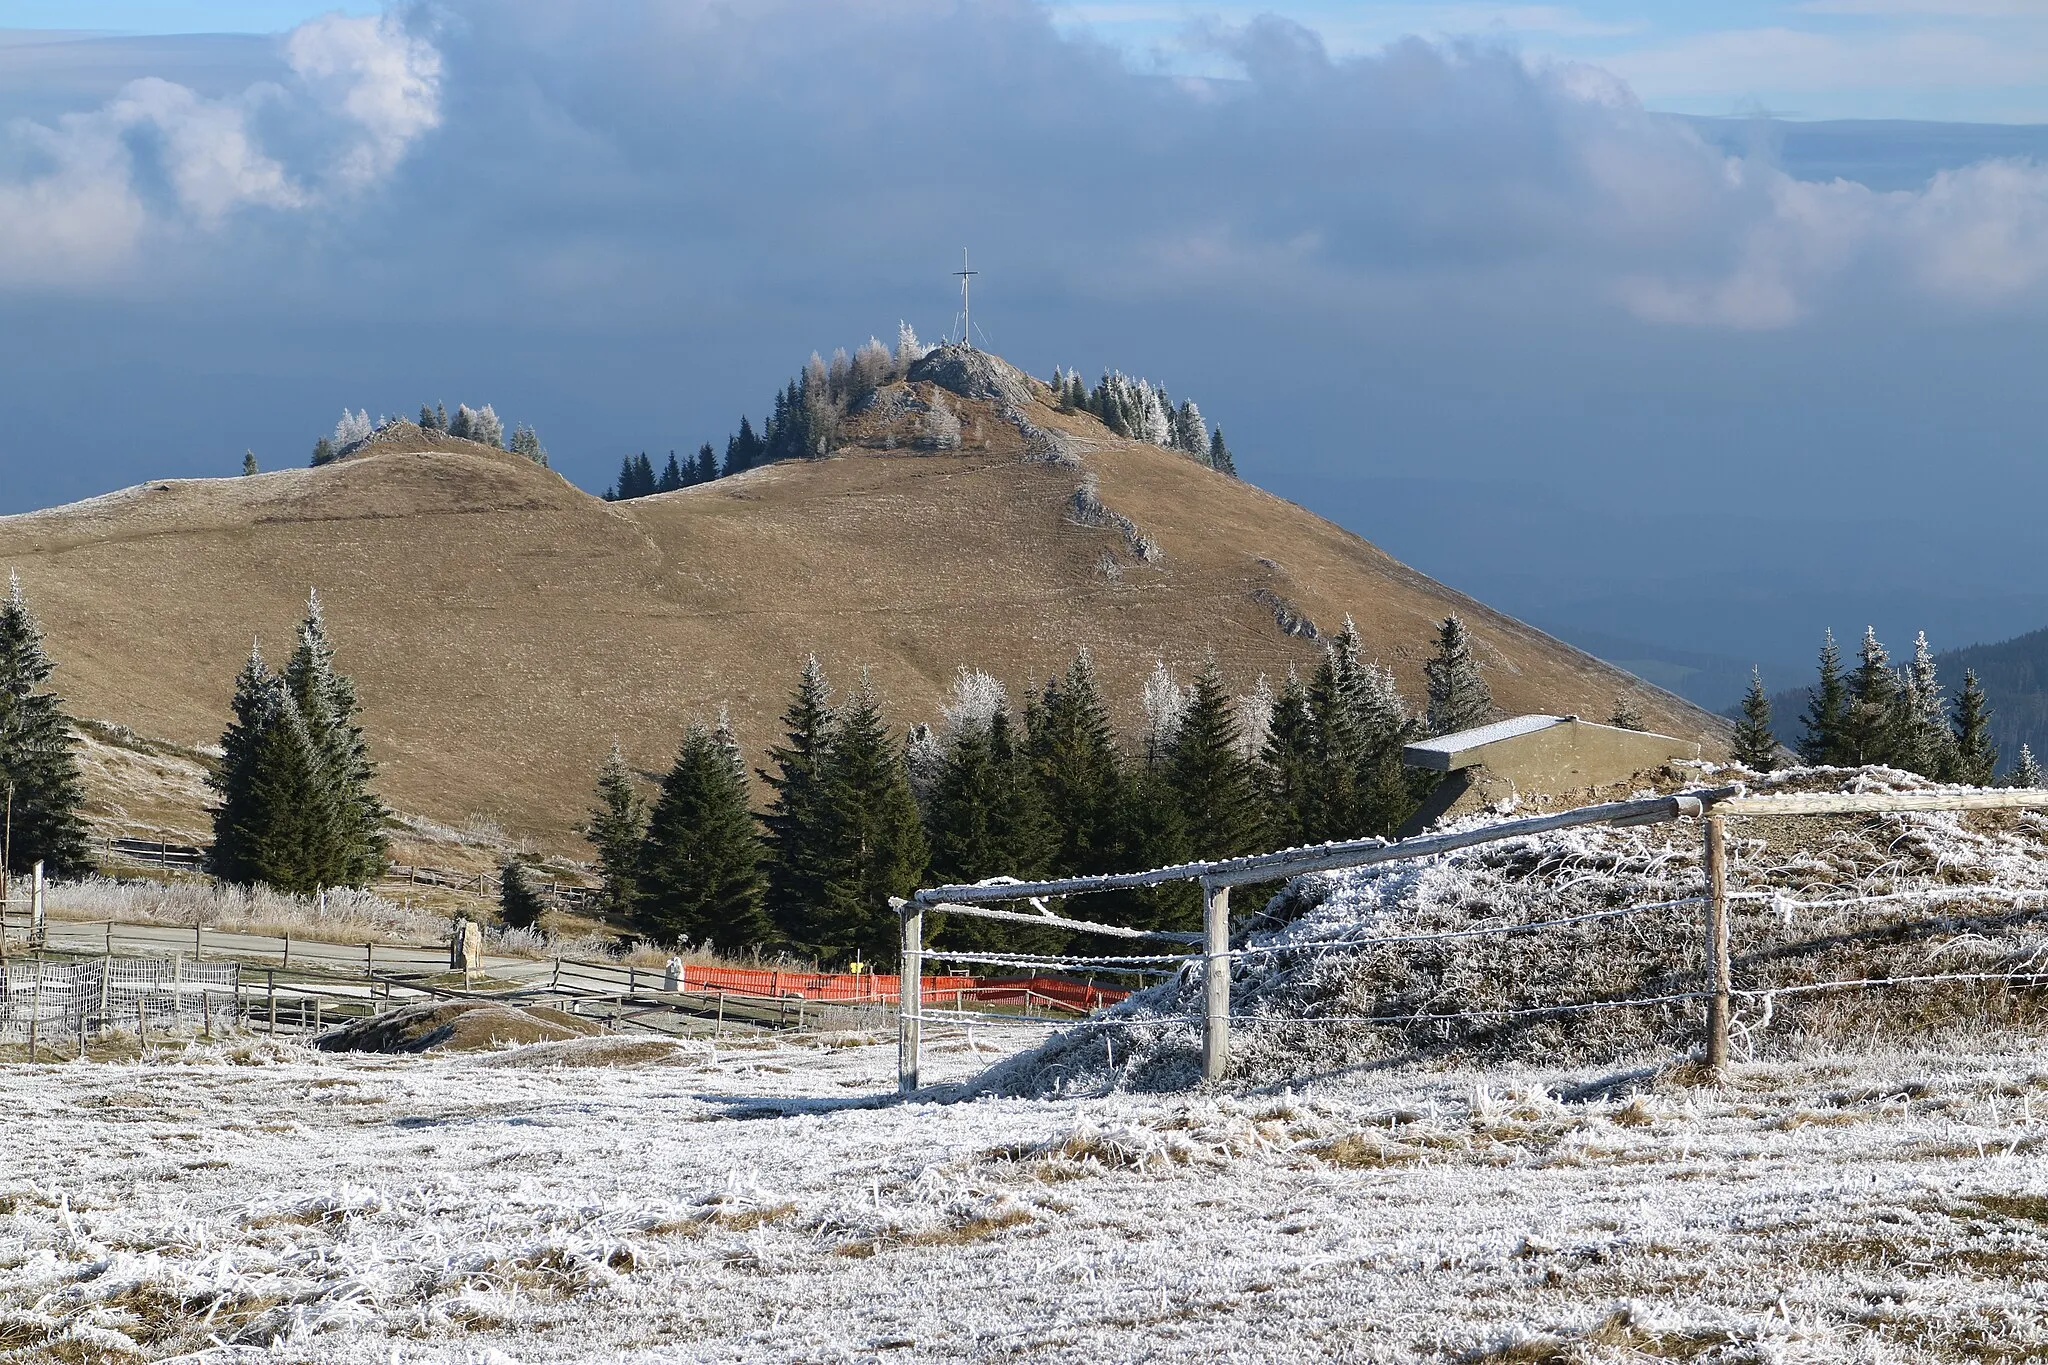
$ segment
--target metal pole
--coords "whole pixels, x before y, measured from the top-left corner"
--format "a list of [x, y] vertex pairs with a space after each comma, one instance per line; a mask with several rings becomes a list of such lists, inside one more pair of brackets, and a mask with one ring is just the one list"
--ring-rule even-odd
[[1705, 831], [1705, 859], [1709, 898], [1707, 934], [1708, 1000], [1705, 1060], [1708, 1070], [1719, 1076], [1726, 1068], [1729, 1055], [1730, 1002], [1732, 981], [1729, 952], [1729, 934], [1726, 871], [1725, 829], [1723, 816], [1708, 816]]
[[1203, 1075], [1206, 1083], [1222, 1081], [1228, 1066], [1230, 1013], [1229, 910], [1229, 886], [1213, 884], [1205, 880], [1203, 884], [1204, 925]]
[[902, 954], [899, 972], [899, 1094], [908, 1097], [918, 1090], [921, 1055], [921, 985], [923, 930], [923, 906], [913, 899], [901, 907]]

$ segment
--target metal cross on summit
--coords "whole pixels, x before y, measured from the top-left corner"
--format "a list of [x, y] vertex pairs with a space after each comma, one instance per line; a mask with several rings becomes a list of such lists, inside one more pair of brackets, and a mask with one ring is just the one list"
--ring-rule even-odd
[[971, 311], [969, 305], [969, 291], [971, 277], [979, 273], [968, 268], [968, 249], [963, 246], [963, 269], [953, 273], [961, 279], [963, 328], [962, 335], [963, 344], [972, 349]]

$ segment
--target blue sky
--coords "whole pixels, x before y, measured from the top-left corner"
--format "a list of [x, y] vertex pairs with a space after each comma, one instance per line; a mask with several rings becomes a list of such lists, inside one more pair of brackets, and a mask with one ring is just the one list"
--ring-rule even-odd
[[1429, 573], [1543, 625], [1804, 668], [1823, 628], [1953, 646], [2048, 624], [2048, 575], [2037, 552], [2048, 495], [2048, 74], [2048, 8], [2034, 0], [1835, 0], [1717, 5], [1071, 5], [1051, 10], [1024, 0], [606, 0], [441, 0], [384, 11], [281, 4], [0, 0], [0, 514], [85, 496], [152, 477], [233, 473], [247, 447], [268, 467], [300, 461], [341, 412], [483, 402], [539, 429], [561, 471], [599, 490], [625, 455], [715, 444], [818, 350], [952, 325], [959, 248], [975, 250], [977, 325], [1017, 364], [1149, 375], [1223, 424], [1247, 476], [1352, 528]]

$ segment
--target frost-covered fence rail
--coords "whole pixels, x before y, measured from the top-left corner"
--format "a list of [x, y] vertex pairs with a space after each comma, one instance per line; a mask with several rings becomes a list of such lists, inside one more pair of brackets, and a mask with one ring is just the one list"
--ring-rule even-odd
[[81, 1045], [88, 1034], [131, 1028], [146, 1037], [152, 1028], [169, 1029], [194, 1024], [208, 1031], [233, 1025], [242, 1001], [239, 963], [195, 963], [178, 959], [104, 958], [96, 961], [54, 962], [38, 957], [8, 959], [0, 976], [0, 1042], [28, 1044], [32, 1051], [73, 1038]]
[[[1047, 960], [1065, 965], [1092, 964], [1122, 970], [1174, 967], [1197, 960], [1203, 962], [1203, 1074], [1208, 1080], [1221, 1080], [1229, 1060], [1230, 976], [1229, 890], [1234, 886], [1282, 880], [1307, 873], [1429, 857], [1487, 843], [1591, 825], [1654, 825], [1701, 815], [1709, 805], [1742, 795], [1740, 785], [1604, 804], [1390, 843], [1375, 837], [1215, 861], [1182, 864], [1147, 871], [1022, 882], [1003, 877], [979, 884], [930, 887], [894, 903], [901, 916], [904, 987], [899, 1000], [899, 1092], [908, 1096], [918, 1088], [923, 1022], [929, 1017], [915, 984], [926, 954], [923, 919], [927, 911], [1013, 921], [1125, 939], [1201, 945], [1199, 960], [1189, 953]], [[1195, 880], [1202, 888], [1204, 930], [1200, 935], [1136, 929], [1055, 915], [1044, 904], [1049, 899], [1153, 886]], [[1031, 901], [1037, 913], [994, 909], [991, 902]], [[973, 960], [965, 955], [947, 953], [950, 960]]]

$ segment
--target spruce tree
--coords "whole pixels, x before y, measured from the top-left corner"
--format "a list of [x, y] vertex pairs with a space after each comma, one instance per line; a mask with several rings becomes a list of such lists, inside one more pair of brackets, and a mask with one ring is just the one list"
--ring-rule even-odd
[[764, 819], [767, 849], [767, 912], [779, 932], [788, 941], [799, 944], [821, 943], [821, 910], [829, 877], [830, 811], [826, 788], [833, 724], [830, 687], [815, 655], [808, 658], [783, 719], [785, 741], [767, 751], [774, 770], [759, 773], [774, 792]]
[[1266, 822], [1273, 837], [1285, 846], [1299, 846], [1322, 841], [1323, 824], [1318, 743], [1309, 691], [1291, 669], [1273, 708], [1268, 734], [1260, 756], [1260, 782], [1266, 806]]
[[75, 756], [75, 729], [58, 696], [44, 687], [54, 671], [39, 626], [27, 607], [18, 576], [11, 576], [8, 597], [0, 606], [0, 803], [12, 810], [8, 872], [26, 872], [41, 860], [48, 876], [65, 877], [82, 874], [90, 869], [86, 832], [79, 814], [85, 795]]
[[639, 875], [639, 861], [646, 824], [645, 804], [635, 789], [620, 747], [615, 739], [597, 774], [593, 804], [580, 831], [596, 850], [601, 886], [601, 907], [607, 912], [621, 916], [632, 912]]
[[645, 452], [641, 452], [636, 458], [633, 465], [634, 479], [634, 497], [650, 496], [656, 490], [656, 477], [651, 464]]
[[[1402, 752], [1416, 728], [1392, 671], [1376, 663], [1361, 665], [1357, 690], [1357, 726], [1363, 742], [1362, 764], [1356, 783], [1362, 820], [1358, 834], [1392, 836], [1413, 811], [1421, 795], [1414, 788], [1411, 772], [1403, 765]], [[1347, 616], [1346, 628], [1356, 634]]]
[[507, 448], [511, 453], [519, 455], [544, 468], [548, 467], [548, 454], [532, 426], [522, 423], [516, 425]]
[[312, 467], [319, 467], [332, 462], [336, 457], [336, 451], [332, 441], [326, 437], [321, 437], [316, 442], [312, 455], [310, 463]]
[[1769, 772], [1775, 767], [1778, 744], [1772, 727], [1770, 700], [1760, 679], [1760, 671], [1753, 667], [1752, 679], [1742, 705], [1742, 718], [1734, 728], [1733, 756], [1736, 761], [1756, 772]]
[[686, 485], [684, 475], [675, 453], [671, 450], [666, 464], [659, 477], [656, 486], [656, 491], [664, 493], [678, 491]]
[[635, 472], [633, 459], [630, 455], [623, 457], [619, 473], [613, 486], [606, 491], [605, 498], [609, 501], [622, 501], [634, 497]]
[[1027, 718], [1029, 729], [1028, 750], [1032, 772], [1052, 833], [1051, 872], [1057, 875], [1078, 875], [1116, 870], [1124, 851], [1126, 776], [1106, 707], [1098, 691], [1091, 659], [1085, 650], [1079, 651], [1063, 676], [1049, 681]]
[[546, 908], [532, 882], [524, 861], [516, 855], [507, 860], [501, 869], [500, 915], [507, 926], [514, 929], [537, 929]]
[[826, 762], [824, 791], [829, 842], [827, 879], [820, 907], [819, 941], [830, 947], [854, 947], [873, 960], [894, 959], [898, 951], [897, 918], [888, 901], [915, 891], [928, 863], [928, 848], [902, 756], [881, 715], [879, 697], [866, 677], [836, 718]]
[[1476, 727], [1496, 719], [1498, 712], [1472, 652], [1470, 636], [1461, 619], [1453, 612], [1439, 626], [1436, 652], [1425, 665], [1429, 696], [1427, 716], [1430, 733], [1440, 736]]
[[1890, 665], [1888, 652], [1875, 636], [1874, 629], [1867, 627], [1859, 653], [1859, 664], [1848, 680], [1849, 703], [1844, 734], [1847, 762], [1856, 765], [1888, 765], [1898, 756], [1901, 733], [1901, 683]]
[[651, 927], [670, 937], [730, 948], [767, 946], [774, 938], [774, 927], [765, 912], [761, 838], [751, 810], [744, 764], [728, 723], [722, 716], [716, 731], [690, 725], [649, 818], [639, 859], [641, 914]]
[[1802, 758], [1811, 765], [1840, 765], [1850, 762], [1848, 733], [1850, 700], [1839, 648], [1831, 630], [1827, 630], [1819, 657], [1817, 683], [1809, 692], [1808, 706], [1802, 720], [1804, 732], [1798, 747]]
[[433, 429], [442, 433], [448, 433], [450, 424], [448, 416], [442, 403], [436, 402], [433, 413], [434, 423]]
[[258, 462], [252, 451], [245, 449], [245, 455], [242, 464], [242, 476], [255, 476], [259, 471]]
[[437, 421], [434, 408], [429, 405], [423, 403], [418, 418], [418, 426], [424, 431], [433, 431], [437, 429]]
[[[1051, 849], [1051, 831], [1007, 708], [999, 706], [985, 723], [975, 720], [960, 726], [944, 748], [926, 805], [931, 877], [938, 882], [971, 882], [1002, 874], [1027, 879], [1045, 874]], [[970, 917], [949, 917], [940, 925], [940, 940], [952, 947], [1039, 951], [1058, 947], [1058, 936], [1016, 925]]]
[[334, 861], [323, 869], [324, 885], [361, 887], [380, 877], [388, 863], [388, 810], [371, 788], [376, 773], [358, 717], [360, 705], [351, 680], [333, 669], [333, 655], [318, 594], [309, 594], [307, 614], [300, 624], [298, 647], [280, 675], [316, 749], [322, 780], [330, 790], [334, 824], [328, 842]]
[[713, 447], [708, 441], [700, 445], [695, 460], [693, 474], [693, 483], [707, 483], [717, 478], [719, 473], [717, 457]]
[[1265, 842], [1266, 833], [1256, 792], [1253, 769], [1240, 752], [1235, 703], [1225, 687], [1215, 660], [1211, 657], [1195, 678], [1187, 707], [1165, 757], [1165, 777], [1178, 806], [1187, 844], [1195, 857], [1212, 860], [1254, 852]]
[[1369, 819], [1360, 782], [1366, 769], [1369, 746], [1362, 727], [1361, 685], [1362, 663], [1356, 630], [1348, 616], [1343, 630], [1325, 646], [1324, 655], [1308, 686], [1308, 703], [1314, 747], [1316, 814], [1308, 842], [1323, 842], [1353, 838], [1363, 834]]
[[2006, 777], [2004, 785], [2013, 788], [2041, 788], [2044, 784], [2044, 772], [2032, 754], [2029, 746], [2023, 743], [2013, 767]]
[[1233, 456], [1225, 443], [1222, 431], [1219, 425], [1212, 433], [1209, 444], [1208, 461], [1211, 468], [1233, 477], [1237, 477]]
[[1977, 786], [1991, 786], [1997, 762], [1997, 750], [1990, 737], [1990, 713], [1987, 700], [1974, 670], [1966, 670], [1962, 689], [1956, 701], [1952, 742], [1955, 757], [1952, 781]]
[[208, 868], [220, 880], [244, 885], [258, 881], [256, 847], [261, 835], [263, 816], [255, 807], [254, 785], [257, 771], [258, 746], [270, 718], [269, 709], [274, 678], [254, 641], [251, 652], [233, 687], [230, 722], [221, 739], [222, 756], [207, 780], [218, 798], [211, 809], [214, 837], [208, 856]]
[[1959, 759], [1934, 658], [1923, 630], [1916, 635], [1914, 660], [1907, 671], [1896, 702], [1897, 766], [1937, 780], [1955, 780]]

